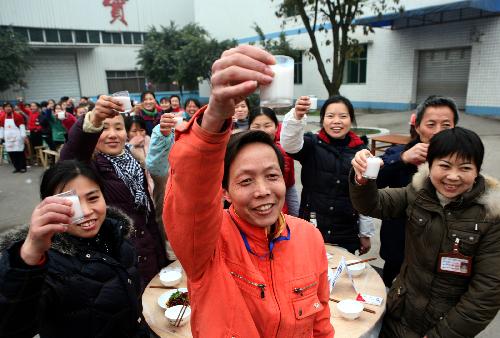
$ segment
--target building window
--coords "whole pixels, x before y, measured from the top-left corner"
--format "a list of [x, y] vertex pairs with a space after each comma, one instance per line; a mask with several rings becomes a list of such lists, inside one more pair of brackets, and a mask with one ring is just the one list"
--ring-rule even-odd
[[131, 33], [125, 32], [123, 34], [123, 43], [126, 44], [132, 44], [132, 37]]
[[134, 33], [132, 34], [133, 36], [133, 40], [134, 44], [142, 44], [143, 42], [142, 38], [142, 34], [140, 33]]
[[58, 31], [56, 30], [50, 29], [46, 29], [45, 32], [46, 42], [59, 42], [59, 40]]
[[113, 40], [113, 44], [122, 44], [121, 34], [119, 33], [112, 33]]
[[145, 86], [145, 79], [143, 71], [137, 70], [138, 71], [132, 70], [134, 71], [106, 71], [106, 74], [108, 86], [108, 92], [112, 93], [119, 91], [126, 90], [133, 93], [139, 93], [143, 91]]
[[14, 32], [25, 38], [27, 41], [29, 37], [28, 38], [28, 33], [26, 29], [27, 28], [19, 28], [15, 27], [14, 29], [13, 27]]
[[347, 60], [344, 70], [344, 80], [343, 82], [348, 84], [350, 83], [355, 84], [366, 83], [367, 56], [367, 46], [365, 43], [364, 45], [360, 45], [361, 49], [360, 53], [356, 56]]
[[87, 32], [85, 31], [75, 31], [75, 39], [76, 43], [88, 43]]
[[112, 43], [112, 42], [111, 38], [112, 40], [111, 34], [106, 32], [102, 32], [102, 42], [106, 44], [108, 44]]
[[73, 39], [72, 32], [71, 30], [59, 30], [60, 40], [61, 42], [66, 43], [73, 43]]
[[33, 42], [44, 42], [43, 34], [43, 30], [41, 29], [30, 28], [29, 31], [30, 41]]
[[91, 43], [95, 43], [99, 44], [100, 42], [100, 32], [98, 31], [89, 31], [88, 34], [89, 38], [89, 42]]
[[300, 54], [296, 57], [294, 57], [294, 84], [302, 84], [302, 52], [300, 52]]

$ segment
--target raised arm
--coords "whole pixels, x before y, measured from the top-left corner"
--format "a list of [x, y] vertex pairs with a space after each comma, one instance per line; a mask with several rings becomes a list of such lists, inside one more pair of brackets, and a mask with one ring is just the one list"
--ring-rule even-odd
[[286, 152], [290, 154], [296, 154], [303, 148], [304, 142], [304, 135], [305, 127], [307, 124], [307, 117], [306, 113], [310, 107], [309, 97], [305, 96], [300, 96], [297, 100], [294, 108], [285, 115], [282, 125], [280, 136], [280, 141], [281, 145]]
[[169, 166], [168, 157], [172, 146], [174, 142], [174, 134], [172, 129], [175, 125], [174, 114], [170, 113], [164, 113], [160, 120], [160, 124], [154, 127], [152, 131], [151, 140], [146, 159], [146, 166], [150, 173], [156, 176], [164, 177], [168, 174]]
[[226, 145], [230, 134], [230, 128], [235, 102], [239, 102], [254, 91], [259, 84], [269, 84], [272, 80], [272, 71], [268, 65], [274, 64], [274, 58], [263, 50], [247, 45], [242, 45], [224, 52], [221, 57], [212, 65], [212, 91], [208, 107], [202, 109], [184, 126], [176, 131], [176, 140], [170, 154], [170, 174], [166, 189], [163, 214], [163, 219], [168, 237], [174, 251], [192, 283], [200, 280], [214, 255], [217, 242], [219, 238], [223, 214], [222, 203], [222, 189], [223, 165]]

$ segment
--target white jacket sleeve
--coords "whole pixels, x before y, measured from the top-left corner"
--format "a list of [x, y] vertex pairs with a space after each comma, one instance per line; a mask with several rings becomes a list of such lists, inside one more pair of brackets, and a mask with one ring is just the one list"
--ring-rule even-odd
[[360, 214], [359, 215], [359, 236], [362, 237], [373, 237], [375, 234], [375, 230], [374, 219], [371, 217]]
[[287, 153], [294, 154], [299, 152], [302, 148], [304, 143], [304, 139], [303, 139], [305, 127], [307, 124], [307, 116], [305, 116], [300, 120], [295, 119], [295, 110], [293, 107], [285, 116], [282, 123], [282, 127], [280, 135], [280, 143], [283, 148]]

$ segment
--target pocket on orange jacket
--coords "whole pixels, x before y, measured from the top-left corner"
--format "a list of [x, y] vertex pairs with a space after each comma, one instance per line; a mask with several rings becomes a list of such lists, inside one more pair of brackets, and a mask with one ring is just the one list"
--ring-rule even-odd
[[318, 286], [318, 278], [315, 274], [311, 274], [306, 276], [295, 279], [290, 282], [292, 297], [291, 296], [292, 301], [296, 299], [300, 299], [312, 294], [317, 294]]
[[292, 301], [296, 320], [295, 323], [294, 333], [294, 337], [312, 337], [316, 314], [322, 311], [323, 307], [317, 295], [315, 294], [298, 299]]

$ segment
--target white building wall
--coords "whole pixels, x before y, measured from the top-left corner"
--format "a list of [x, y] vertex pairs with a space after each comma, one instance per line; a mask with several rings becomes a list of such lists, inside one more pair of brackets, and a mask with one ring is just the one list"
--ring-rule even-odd
[[138, 69], [137, 63], [137, 57], [140, 47], [118, 46], [108, 46], [98, 47], [92, 50], [82, 50], [77, 53], [77, 62], [80, 76], [82, 96], [95, 96], [99, 94], [106, 94], [108, 91], [106, 76], [106, 71], [117, 70], [134, 70]]
[[122, 31], [136, 31], [145, 32], [152, 26], [169, 25], [170, 20], [181, 26], [194, 21], [193, 0], [130, 0], [125, 3], [124, 8], [125, 16], [128, 26], [117, 20], [111, 25], [111, 7], [103, 5], [103, 0], [0, 0], [0, 24], [5, 25], [11, 24], [15, 26], [51, 28], [76, 29]]

